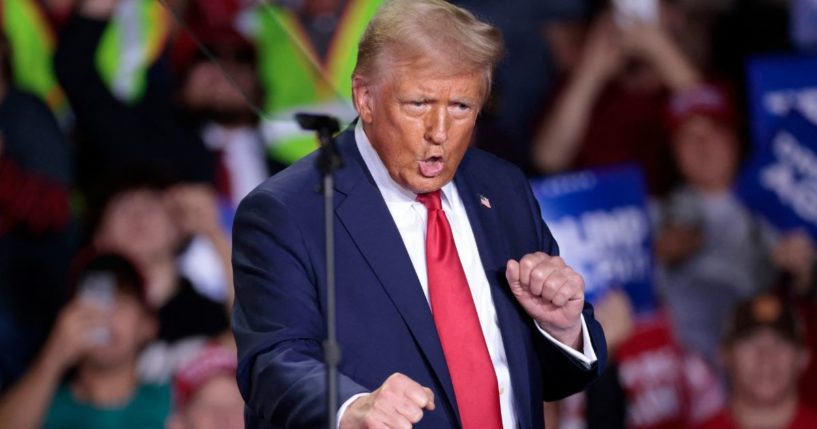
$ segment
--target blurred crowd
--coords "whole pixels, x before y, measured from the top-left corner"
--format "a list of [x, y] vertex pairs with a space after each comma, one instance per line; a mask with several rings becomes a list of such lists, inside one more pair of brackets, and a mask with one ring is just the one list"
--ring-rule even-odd
[[[315, 138], [297, 128], [291, 113], [308, 110], [332, 114], [349, 124], [354, 118], [350, 81], [358, 39], [382, 0], [0, 0], [0, 373], [0, 428], [243, 427], [243, 403], [235, 383], [236, 355], [229, 322], [232, 297], [230, 250], [232, 217], [241, 198], [262, 181], [316, 148]], [[603, 378], [584, 395], [546, 406], [549, 428], [816, 428], [817, 367], [809, 357], [817, 355], [817, 253], [812, 237], [802, 231], [778, 231], [746, 208], [732, 190], [749, 146], [744, 65], [753, 54], [797, 52], [790, 36], [795, 0], [656, 0], [653, 17], [625, 15], [619, 0], [456, 0], [503, 31], [508, 54], [497, 70], [493, 95], [478, 120], [475, 144], [517, 164], [532, 177], [634, 162], [644, 170], [650, 194], [657, 266], [654, 287], [662, 308], [648, 317], [634, 314], [626, 294], [610, 293], [596, 306], [614, 361]]]

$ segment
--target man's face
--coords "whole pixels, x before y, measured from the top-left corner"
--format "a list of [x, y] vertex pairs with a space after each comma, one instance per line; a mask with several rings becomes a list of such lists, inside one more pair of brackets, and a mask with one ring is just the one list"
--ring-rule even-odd
[[357, 77], [353, 86], [356, 106], [367, 135], [393, 180], [402, 186], [416, 193], [425, 193], [439, 189], [451, 180], [470, 142], [475, 122], [484, 97], [484, 78], [480, 71], [454, 75], [441, 74], [432, 67], [399, 65], [389, 70], [389, 75], [376, 84], [365, 84]]
[[694, 116], [683, 123], [675, 133], [673, 147], [676, 160], [680, 171], [685, 180], [695, 185], [710, 187], [729, 187], [733, 180], [738, 161], [738, 143], [734, 132], [710, 119], [702, 116]]
[[744, 338], [737, 340], [726, 354], [726, 368], [729, 373], [734, 395], [738, 395], [759, 405], [773, 404], [785, 398], [796, 390], [798, 377], [805, 368], [807, 361], [807, 356], [805, 351], [769, 328], [762, 328], [756, 332]]
[[173, 222], [160, 192], [147, 189], [135, 189], [123, 193], [114, 197], [105, 210], [100, 228], [96, 234], [95, 239], [100, 246], [120, 252], [141, 263], [157, 256], [171, 254], [178, 242], [180, 234]]

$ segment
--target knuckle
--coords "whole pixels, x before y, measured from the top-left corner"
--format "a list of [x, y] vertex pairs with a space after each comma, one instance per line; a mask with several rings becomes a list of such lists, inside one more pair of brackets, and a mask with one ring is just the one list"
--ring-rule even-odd
[[531, 279], [535, 281], [543, 281], [546, 277], [546, 273], [542, 270], [540, 270], [536, 269], [538, 270], [533, 270], [530, 275]]
[[381, 404], [391, 402], [395, 400], [397, 396], [392, 390], [388, 389], [381, 392], [377, 399], [378, 399], [377, 403]]
[[395, 373], [388, 377], [384, 385], [388, 385], [391, 387], [395, 387], [402, 386], [408, 378], [406, 376], [400, 373]]
[[421, 410], [417, 410], [416, 412], [412, 413], [409, 419], [411, 423], [417, 423], [422, 419], [424, 414]]

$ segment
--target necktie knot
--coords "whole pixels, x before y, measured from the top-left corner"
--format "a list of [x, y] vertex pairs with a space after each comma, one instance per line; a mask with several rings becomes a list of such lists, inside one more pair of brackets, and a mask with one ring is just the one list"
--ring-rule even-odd
[[417, 197], [417, 201], [421, 203], [429, 210], [441, 210], [441, 190], [437, 190], [428, 193], [418, 194]]

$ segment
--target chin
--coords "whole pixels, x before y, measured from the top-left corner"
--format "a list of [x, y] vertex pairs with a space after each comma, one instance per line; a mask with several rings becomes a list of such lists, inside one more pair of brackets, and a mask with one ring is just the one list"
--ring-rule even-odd
[[426, 179], [414, 184], [410, 184], [409, 189], [415, 193], [420, 194], [432, 192], [440, 189], [448, 182], [434, 179]]

